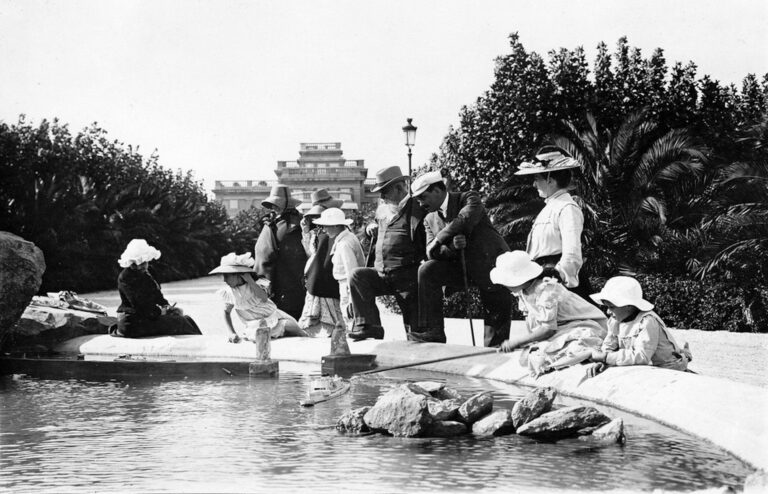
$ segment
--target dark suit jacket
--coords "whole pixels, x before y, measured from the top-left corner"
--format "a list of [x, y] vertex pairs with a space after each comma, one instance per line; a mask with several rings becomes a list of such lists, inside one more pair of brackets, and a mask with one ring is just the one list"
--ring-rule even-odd
[[489, 276], [490, 271], [495, 265], [496, 258], [503, 252], [509, 251], [509, 247], [491, 223], [478, 193], [473, 191], [467, 192], [449, 192], [447, 214], [444, 222], [436, 212], [431, 212], [424, 218], [427, 246], [435, 238], [441, 246], [439, 252], [433, 258], [439, 260], [456, 261], [460, 260], [459, 253], [453, 247], [453, 237], [463, 233], [467, 238], [467, 246], [465, 252], [468, 276], [478, 287], [488, 289], [493, 285]]

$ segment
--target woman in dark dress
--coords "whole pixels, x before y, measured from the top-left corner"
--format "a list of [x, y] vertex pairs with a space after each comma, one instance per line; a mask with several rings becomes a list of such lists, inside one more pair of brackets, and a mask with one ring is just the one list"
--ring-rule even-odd
[[118, 262], [123, 269], [118, 278], [118, 288], [121, 299], [121, 304], [118, 309], [118, 323], [109, 332], [114, 336], [133, 338], [164, 335], [201, 334], [197, 324], [188, 316], [184, 316], [182, 310], [171, 305], [163, 296], [159, 285], [147, 270], [149, 262], [158, 259], [161, 255], [160, 251], [148, 245], [144, 239], [132, 239]]

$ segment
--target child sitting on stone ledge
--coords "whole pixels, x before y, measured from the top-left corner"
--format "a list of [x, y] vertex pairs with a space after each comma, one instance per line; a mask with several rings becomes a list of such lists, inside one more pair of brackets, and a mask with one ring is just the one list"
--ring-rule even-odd
[[662, 319], [652, 310], [654, 305], [643, 299], [642, 289], [638, 281], [633, 278], [625, 276], [617, 276], [608, 280], [601, 291], [589, 296], [596, 302], [606, 307], [610, 317], [608, 321], [608, 332], [601, 349], [592, 351], [591, 360], [603, 364], [593, 367], [590, 371], [591, 376], [598, 373], [606, 366], [650, 365], [671, 369], [685, 371], [691, 358], [687, 343], [682, 348], [673, 338]]

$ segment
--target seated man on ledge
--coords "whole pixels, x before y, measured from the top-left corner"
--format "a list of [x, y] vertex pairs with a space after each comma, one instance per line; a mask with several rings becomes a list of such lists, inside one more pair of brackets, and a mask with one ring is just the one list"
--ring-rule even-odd
[[384, 333], [375, 300], [377, 296], [389, 294], [394, 296], [401, 310], [406, 333], [409, 340], [422, 341], [415, 332], [418, 316], [417, 273], [425, 251], [425, 241], [423, 221], [425, 213], [422, 207], [408, 195], [408, 177], [404, 176], [398, 166], [391, 166], [377, 172], [375, 186], [370, 190], [380, 193], [383, 200], [376, 213], [376, 225], [370, 225], [366, 232], [370, 234], [377, 228], [378, 233], [374, 248], [375, 252], [374, 268], [362, 267], [353, 269], [349, 277], [350, 294], [355, 320], [355, 328], [348, 336], [355, 341], [369, 338], [383, 339]]
[[478, 193], [474, 191], [464, 192], [448, 192], [439, 171], [432, 171], [419, 177], [413, 182], [412, 195], [429, 211], [424, 221], [427, 244], [426, 253], [428, 260], [420, 266], [418, 273], [419, 311], [419, 332], [428, 341], [445, 341], [443, 310], [443, 287], [463, 290], [465, 273], [468, 282], [479, 289], [485, 323], [484, 334], [485, 347], [496, 347], [509, 338], [511, 311], [511, 297], [504, 286], [492, 283], [489, 274], [498, 256], [510, 250], [507, 244], [491, 223]]

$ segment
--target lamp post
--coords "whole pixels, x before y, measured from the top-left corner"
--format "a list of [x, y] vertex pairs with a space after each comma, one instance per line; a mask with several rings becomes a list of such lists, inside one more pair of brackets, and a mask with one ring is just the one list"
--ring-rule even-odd
[[406, 142], [405, 144], [408, 148], [408, 169], [409, 173], [408, 176], [410, 182], [412, 175], [412, 146], [414, 146], [415, 142], [416, 133], [417, 127], [412, 125], [412, 118], [407, 118], [407, 125], [401, 128], [405, 135]]

